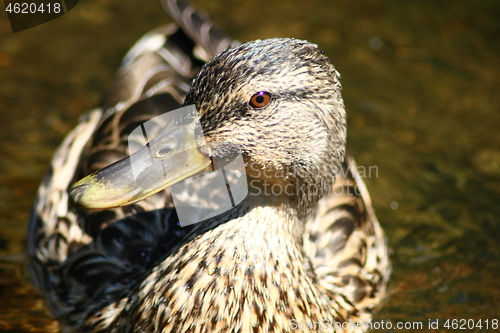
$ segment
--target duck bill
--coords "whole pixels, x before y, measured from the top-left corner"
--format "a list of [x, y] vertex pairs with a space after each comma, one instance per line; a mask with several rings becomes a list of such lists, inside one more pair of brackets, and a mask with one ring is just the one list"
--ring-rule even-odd
[[168, 187], [205, 170], [212, 164], [199, 122], [199, 120], [181, 125], [168, 125], [160, 131], [158, 135], [146, 145], [128, 157], [108, 166], [89, 175], [74, 184], [70, 190], [70, 199], [73, 206], [78, 208], [93, 209], [103, 209], [129, 205], [145, 199], [150, 196]]

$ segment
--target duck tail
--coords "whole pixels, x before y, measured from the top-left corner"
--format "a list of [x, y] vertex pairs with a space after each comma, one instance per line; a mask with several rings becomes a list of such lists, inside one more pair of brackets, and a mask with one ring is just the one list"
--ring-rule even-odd
[[186, 0], [161, 0], [162, 5], [172, 18], [196, 45], [194, 52], [199, 59], [205, 62], [209, 61], [218, 54], [227, 48], [236, 46], [240, 43], [230, 38], [212, 22], [207, 14], [191, 5]]

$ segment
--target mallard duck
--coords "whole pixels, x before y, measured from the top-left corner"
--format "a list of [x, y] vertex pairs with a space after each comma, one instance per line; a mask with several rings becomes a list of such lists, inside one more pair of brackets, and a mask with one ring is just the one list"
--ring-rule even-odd
[[[261, 40], [240, 44], [229, 39], [211, 23], [208, 17], [183, 1], [162, 2], [176, 22], [146, 34], [127, 54], [114, 84], [99, 106], [85, 115], [57, 150], [39, 190], [31, 215], [28, 233], [29, 272], [34, 283], [43, 295], [53, 316], [59, 321], [63, 332], [271, 332], [316, 331], [336, 326], [337, 331], [364, 331], [365, 327], [351, 324], [358, 320], [368, 321], [384, 297], [390, 271], [385, 236], [374, 214], [367, 190], [357, 172], [354, 160], [345, 156], [346, 120], [338, 73], [314, 43], [288, 38]], [[182, 226], [173, 203], [171, 187], [179, 181], [208, 174], [216, 164], [239, 154], [243, 159], [248, 189], [257, 190], [223, 212], [197, 223]], [[155, 133], [153, 139], [131, 138], [140, 125], [168, 111], [194, 104], [206, 143], [201, 147], [191, 124], [178, 117]], [[132, 160], [146, 162], [148, 156], [167, 165], [169, 175], [163, 180], [151, 179], [147, 186], [139, 186], [137, 178], [131, 177]], [[193, 143], [181, 165], [174, 164], [171, 157], [181, 152], [187, 141]], [[286, 187], [292, 191], [275, 194], [264, 191], [266, 186]], [[145, 146], [129, 156], [129, 143]], [[140, 155], [146, 148], [150, 155]]]

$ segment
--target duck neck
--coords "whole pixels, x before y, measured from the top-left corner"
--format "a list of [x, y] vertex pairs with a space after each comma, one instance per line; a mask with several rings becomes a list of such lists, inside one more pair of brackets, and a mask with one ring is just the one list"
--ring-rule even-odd
[[[213, 324], [212, 331], [222, 332], [237, 331], [247, 332], [252, 327], [269, 327], [273, 321], [280, 327], [289, 327], [291, 318], [303, 321], [313, 318], [326, 318], [330, 315], [328, 301], [320, 297], [321, 293], [308, 274], [301, 249], [304, 223], [286, 204], [272, 198], [260, 197], [252, 200], [246, 200], [238, 206], [237, 216], [231, 219], [200, 223], [183, 245], [176, 249], [160, 264], [151, 273], [143, 282], [135, 299], [130, 301], [130, 307], [121, 315], [129, 316], [139, 312], [144, 320], [133, 323], [143, 328], [153, 322], [150, 317], [161, 318], [155, 324], [167, 327], [192, 327]], [[235, 318], [234, 322], [249, 327], [237, 329], [228, 325], [224, 318]], [[147, 304], [162, 304], [153, 308]]]
[[315, 166], [301, 167], [302, 166], [287, 167], [268, 165], [264, 167], [257, 164], [250, 163], [246, 170], [248, 186], [248, 196], [250, 200], [257, 204], [272, 204], [279, 211], [285, 214], [287, 218], [299, 224], [303, 225], [309, 216], [313, 214], [317, 206], [318, 201], [330, 190], [331, 185], [335, 179], [335, 172], [326, 172], [319, 166]]
[[190, 242], [210, 242], [214, 248], [226, 251], [243, 254], [249, 260], [256, 260], [260, 257], [268, 257], [269, 253], [276, 255], [281, 254], [293, 254], [301, 257], [300, 251], [306, 218], [300, 216], [295, 209], [291, 208], [286, 198], [262, 195], [258, 196], [249, 196], [249, 199], [243, 201], [233, 212], [228, 214], [229, 218], [207, 223], [199, 228], [207, 230], [195, 232], [199, 235]]

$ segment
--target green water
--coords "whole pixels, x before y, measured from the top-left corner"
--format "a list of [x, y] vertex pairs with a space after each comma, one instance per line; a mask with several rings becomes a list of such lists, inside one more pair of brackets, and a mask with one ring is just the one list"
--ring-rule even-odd
[[[348, 149], [361, 166], [377, 168], [366, 180], [379, 218], [388, 236], [394, 272], [390, 282], [390, 298], [376, 317], [376, 321], [424, 322], [423, 331], [430, 331], [427, 321], [438, 319], [500, 319], [500, 5], [500, 1], [342, 1], [274, 2], [259, 0], [246, 1], [242, 4], [228, 0], [208, 1], [196, 0], [196, 4], [210, 13], [215, 22], [232, 36], [242, 41], [272, 37], [296, 37], [318, 43], [342, 74], [343, 93], [348, 111]], [[79, 116], [96, 104], [110, 83], [123, 55], [143, 33], [170, 20], [156, 1], [85, 0], [69, 13], [53, 22], [12, 35], [4, 12], [0, 19], [0, 330], [11, 332], [47, 332], [57, 330], [57, 325], [44, 310], [43, 301], [25, 279], [22, 253], [25, 240], [25, 230], [31, 203], [53, 152], [64, 136], [77, 122]], [[494, 331], [470, 329], [460, 331]]]

